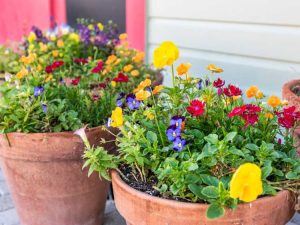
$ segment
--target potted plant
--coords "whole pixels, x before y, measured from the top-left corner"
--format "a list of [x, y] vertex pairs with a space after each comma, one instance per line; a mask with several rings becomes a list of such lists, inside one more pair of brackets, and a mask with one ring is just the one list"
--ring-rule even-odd
[[[121, 92], [126, 92], [146, 77], [154, 77], [157, 72], [144, 65], [142, 53], [126, 47], [126, 35], [116, 36], [110, 36], [111, 32], [105, 30], [110, 28], [103, 27], [99, 24], [87, 24], [89, 36], [84, 27], [85, 32], [78, 31], [58, 32], [55, 36], [51, 33], [47, 35], [34, 27], [27, 39], [25, 49], [26, 54], [20, 57], [19, 71], [6, 77], [6, 81], [0, 85], [0, 89], [2, 94], [0, 108], [0, 159], [1, 167], [7, 180], [22, 224], [38, 225], [85, 224], [102, 224], [108, 185], [107, 181], [93, 173], [93, 168], [82, 170], [83, 164], [82, 156], [83, 152], [83, 145], [79, 137], [73, 133], [83, 126], [89, 126], [86, 137], [92, 145], [104, 147], [110, 153], [115, 153], [115, 140], [114, 133], [118, 132], [115, 128], [103, 129], [100, 125], [104, 126]], [[111, 166], [110, 162], [111, 156], [107, 154], [103, 165]], [[122, 70], [129, 64], [135, 72]], [[100, 35], [104, 42], [94, 43]], [[87, 52], [83, 52], [82, 46], [86, 45]], [[126, 51], [126, 56], [122, 55], [121, 50]]]
[[[230, 84], [225, 85], [225, 81], [216, 75], [224, 71], [211, 63], [207, 68], [211, 73], [202, 79], [189, 77], [188, 71], [191, 65], [185, 62], [172, 72], [173, 87], [150, 88], [151, 80], [144, 80], [126, 99], [126, 103], [122, 109], [118, 107], [112, 112], [111, 121], [120, 128], [120, 135], [117, 135], [119, 155], [113, 157], [112, 178], [116, 207], [129, 225], [170, 225], [185, 224], [194, 225], [198, 224], [225, 225], [239, 224], [248, 225], [284, 225], [293, 215], [296, 202], [296, 193], [300, 184], [300, 160], [296, 158], [293, 138], [289, 131], [299, 124], [300, 112], [293, 107], [286, 107], [278, 97], [270, 96], [265, 105], [262, 101], [266, 96], [255, 86], [251, 86], [245, 93], [249, 103], [245, 103], [240, 87]], [[170, 64], [171, 68], [179, 55], [179, 49], [171, 42], [163, 42], [154, 52], [154, 64], [158, 69]], [[105, 150], [87, 145], [85, 156], [87, 164], [102, 173], [110, 168], [100, 167], [97, 163]], [[132, 105], [132, 99], [136, 100], [134, 109]]]
[[[283, 98], [287, 100], [289, 105], [292, 106], [294, 106], [298, 109], [296, 110], [300, 110], [300, 80], [293, 80], [283, 85], [282, 92]], [[298, 156], [300, 156], [300, 141], [299, 143], [300, 137], [300, 127], [299, 127], [295, 129], [294, 134], [295, 137], [298, 141]]]

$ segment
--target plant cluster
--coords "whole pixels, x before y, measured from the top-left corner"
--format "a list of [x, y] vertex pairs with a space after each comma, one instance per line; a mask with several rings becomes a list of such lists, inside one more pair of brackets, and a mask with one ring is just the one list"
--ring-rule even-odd
[[[277, 191], [285, 189], [295, 191], [299, 190], [300, 180], [300, 160], [296, 158], [296, 149], [294, 145], [293, 133], [300, 120], [300, 112], [296, 111], [295, 107], [287, 107], [285, 102], [275, 96], [271, 96], [266, 99], [262, 91], [256, 86], [251, 86], [245, 93], [236, 85], [228, 84], [221, 78], [217, 76], [224, 70], [210, 63], [206, 69], [211, 73], [200, 78], [193, 78], [188, 75], [191, 64], [185, 63], [178, 66], [175, 74], [174, 63], [179, 56], [179, 49], [171, 42], [163, 42], [154, 52], [154, 65], [158, 68], [162, 68], [167, 65], [172, 67], [173, 87], [151, 87], [151, 80], [143, 80], [132, 93], [120, 96], [118, 104], [111, 117], [111, 125], [120, 129], [120, 133], [117, 137], [119, 156], [113, 156], [113, 168], [117, 168], [124, 180], [128, 179], [120, 168], [125, 167], [130, 169], [133, 178], [142, 183], [157, 180], [153, 188], [159, 191], [161, 197], [193, 202], [209, 203], [207, 214], [208, 219], [215, 219], [224, 215], [226, 207], [235, 208], [239, 202], [250, 202], [256, 200], [258, 196], [275, 195]], [[103, 175], [110, 169], [110, 165], [101, 164], [101, 169], [97, 163], [101, 157], [108, 154], [104, 149], [87, 145], [85, 156], [87, 166]], [[242, 95], [248, 98], [247, 102]]]

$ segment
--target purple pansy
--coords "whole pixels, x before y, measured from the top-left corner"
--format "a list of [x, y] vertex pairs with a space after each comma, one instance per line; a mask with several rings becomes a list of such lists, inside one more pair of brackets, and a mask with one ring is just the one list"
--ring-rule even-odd
[[38, 86], [34, 88], [34, 96], [37, 97], [41, 95], [44, 90], [44, 88], [42, 86]]
[[42, 109], [45, 114], [48, 110], [48, 106], [47, 105], [43, 103], [44, 104], [41, 104]]
[[201, 78], [197, 83], [198, 84], [196, 84], [198, 89], [201, 90], [202, 88], [202, 82], [203, 82]]
[[168, 127], [166, 133], [169, 141], [173, 141], [178, 137], [181, 135], [181, 131], [179, 127], [178, 129], [175, 125], [172, 125]]
[[176, 149], [176, 151], [181, 152], [183, 148], [184, 148], [186, 144], [186, 140], [183, 139], [179, 136], [180, 137], [176, 137], [173, 143], [173, 147], [175, 151]]
[[116, 100], [116, 106], [123, 108], [124, 107], [123, 98], [125, 97], [125, 93], [123, 92], [121, 92]]
[[136, 100], [136, 98], [134, 94], [130, 94], [128, 95], [127, 95], [126, 99], [126, 103], [129, 109], [131, 110], [135, 110], [139, 108], [140, 107], [140, 103], [142, 103], [138, 100]]
[[170, 121], [170, 125], [175, 125], [177, 128], [181, 129], [181, 126], [185, 119], [185, 117], [183, 116], [173, 116]]

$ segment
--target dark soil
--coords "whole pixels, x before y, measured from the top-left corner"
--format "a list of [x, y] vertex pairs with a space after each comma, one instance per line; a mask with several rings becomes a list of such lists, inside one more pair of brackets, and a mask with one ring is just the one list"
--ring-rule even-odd
[[293, 92], [298, 96], [300, 97], [300, 84], [297, 85], [292, 88], [292, 92]]

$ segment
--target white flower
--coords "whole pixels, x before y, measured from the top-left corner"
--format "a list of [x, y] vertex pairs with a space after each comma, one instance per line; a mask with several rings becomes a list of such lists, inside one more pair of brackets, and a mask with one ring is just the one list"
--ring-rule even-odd
[[86, 126], [84, 127], [79, 129], [74, 132], [74, 134], [79, 136], [82, 140], [87, 148], [91, 147], [90, 146], [88, 139], [85, 132]]

